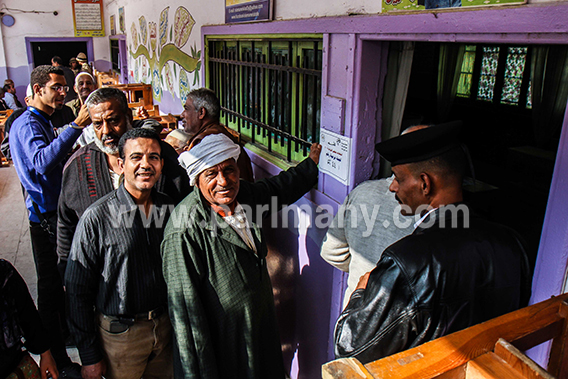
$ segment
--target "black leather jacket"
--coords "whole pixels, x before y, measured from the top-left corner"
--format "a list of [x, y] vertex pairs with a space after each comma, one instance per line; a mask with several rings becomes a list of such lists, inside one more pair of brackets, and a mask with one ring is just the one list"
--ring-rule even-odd
[[[398, 241], [386, 249], [376, 267], [371, 273], [366, 289], [356, 290], [352, 295], [349, 303], [338, 319], [335, 331], [335, 353], [337, 357], [354, 357], [365, 363], [417, 346], [423, 343], [512, 311], [526, 305], [530, 295], [530, 270], [524, 246], [516, 232], [504, 226], [492, 223], [473, 217], [464, 217], [464, 212], [444, 212], [439, 209], [430, 214], [414, 233]], [[469, 227], [465, 224], [469, 218]]]

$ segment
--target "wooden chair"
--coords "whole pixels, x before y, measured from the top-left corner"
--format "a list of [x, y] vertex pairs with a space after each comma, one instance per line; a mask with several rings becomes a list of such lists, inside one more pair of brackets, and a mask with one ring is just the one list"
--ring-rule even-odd
[[[323, 379], [335, 378], [426, 379], [479, 379], [483, 378], [506, 379], [530, 378], [537, 379], [568, 378], [568, 346], [566, 346], [568, 330], [568, 294], [564, 294], [457, 332], [424, 344], [415, 348], [362, 365], [356, 358], [343, 358], [325, 364], [322, 368]], [[523, 352], [552, 338], [552, 345], [547, 372], [528, 357]]]
[[154, 104], [153, 103], [152, 87], [150, 84], [138, 83], [132, 83], [128, 84], [111, 85], [111, 87], [117, 88], [125, 92], [126, 96], [129, 103], [134, 103], [138, 102], [143, 98], [145, 105], [149, 106]]

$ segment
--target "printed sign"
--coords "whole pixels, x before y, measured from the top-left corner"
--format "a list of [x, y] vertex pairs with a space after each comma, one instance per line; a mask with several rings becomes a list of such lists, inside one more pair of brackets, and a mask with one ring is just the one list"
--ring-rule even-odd
[[75, 33], [75, 37], [105, 37], [103, 19], [103, 9], [102, 0], [72, 0], [73, 13]]
[[225, 0], [226, 4], [226, 12], [225, 23], [233, 23], [249, 21], [253, 21], [268, 20], [272, 19], [272, 0], [259, 0], [255, 1], [245, 0]]
[[351, 138], [345, 137], [327, 130], [321, 129], [320, 136], [320, 141], [322, 148], [319, 165], [320, 171], [330, 175], [344, 184], [349, 186], [349, 175], [351, 151]]

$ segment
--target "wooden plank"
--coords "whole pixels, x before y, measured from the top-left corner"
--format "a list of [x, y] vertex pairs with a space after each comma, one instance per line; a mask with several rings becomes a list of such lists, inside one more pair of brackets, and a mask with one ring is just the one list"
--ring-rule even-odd
[[511, 369], [509, 365], [495, 354], [493, 352], [489, 352], [478, 357], [467, 364], [466, 373], [466, 379], [522, 379], [526, 378], [516, 371]]
[[568, 349], [566, 346], [568, 334], [568, 323], [566, 319], [568, 315], [568, 306], [565, 301], [560, 304], [559, 310], [559, 314], [564, 317], [564, 320], [561, 333], [553, 339], [548, 367], [548, 371], [552, 374], [560, 378], [564, 378], [568, 377]]
[[540, 366], [510, 343], [500, 338], [495, 347], [494, 353], [502, 359], [514, 370], [521, 374], [523, 378], [532, 379], [555, 379], [555, 377], [547, 372]]
[[322, 366], [322, 379], [373, 379], [374, 377], [370, 375], [364, 366], [355, 358], [340, 358]]
[[[427, 379], [434, 378], [465, 363], [492, 350], [500, 337], [513, 343], [518, 339], [535, 333], [535, 330], [544, 329], [564, 320], [558, 312], [559, 305], [563, 300], [568, 299], [568, 293], [488, 321], [424, 344], [415, 348], [366, 364], [366, 368], [372, 377], [384, 379], [394, 378], [399, 379]], [[421, 358], [405, 364], [400, 364], [409, 356], [421, 354]]]

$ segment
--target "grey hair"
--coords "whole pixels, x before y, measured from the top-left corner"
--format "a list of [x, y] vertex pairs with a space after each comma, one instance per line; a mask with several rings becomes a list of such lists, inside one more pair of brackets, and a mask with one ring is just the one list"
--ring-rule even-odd
[[110, 87], [103, 87], [92, 92], [87, 98], [85, 102], [88, 108], [90, 108], [104, 102], [107, 102], [113, 99], [117, 101], [120, 107], [120, 111], [128, 115], [129, 113], [131, 114], [125, 94], [120, 90], [116, 88]]
[[220, 115], [220, 102], [214, 91], [207, 88], [199, 88], [189, 92], [188, 97], [192, 102], [194, 107], [197, 112], [203, 107], [206, 111], [208, 116], [214, 120], [218, 120]]

